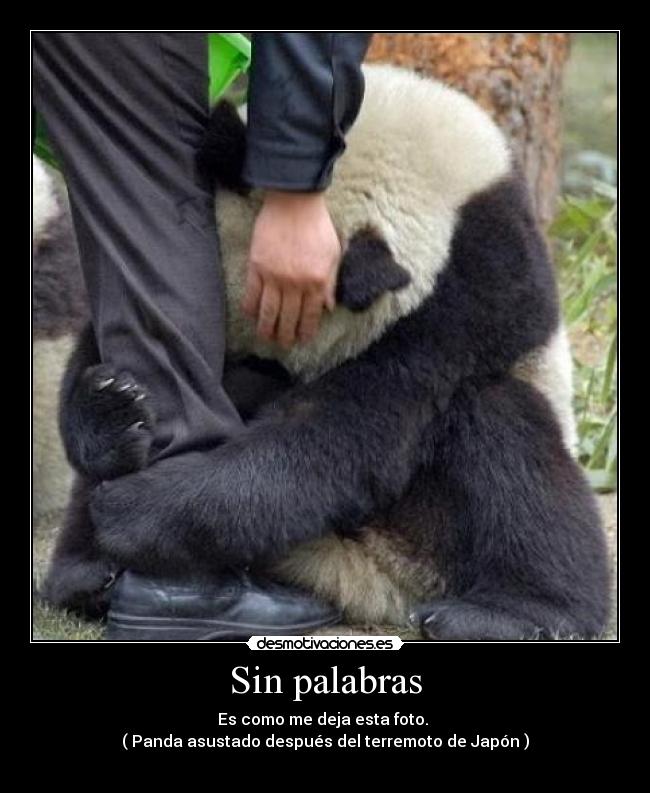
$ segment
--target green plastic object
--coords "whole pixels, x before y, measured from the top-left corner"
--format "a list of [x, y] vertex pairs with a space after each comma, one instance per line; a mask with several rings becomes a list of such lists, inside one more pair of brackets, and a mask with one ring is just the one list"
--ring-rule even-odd
[[[209, 101], [212, 106], [226, 91], [237, 77], [247, 71], [250, 65], [251, 57], [251, 45], [249, 40], [240, 33], [209, 33], [208, 37], [209, 77]], [[57, 160], [50, 147], [44, 122], [40, 116], [36, 113], [35, 122], [35, 131], [33, 151], [35, 155], [54, 167], [59, 168]]]
[[210, 77], [209, 94], [210, 104], [214, 104], [226, 91], [236, 78], [248, 70], [251, 60], [251, 45], [249, 40], [243, 35], [236, 33], [211, 33], [209, 37], [209, 71]]

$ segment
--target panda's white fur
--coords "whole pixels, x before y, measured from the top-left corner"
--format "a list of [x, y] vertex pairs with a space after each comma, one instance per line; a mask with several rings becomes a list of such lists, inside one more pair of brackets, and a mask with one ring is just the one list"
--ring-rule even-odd
[[298, 546], [286, 557], [274, 564], [272, 571], [273, 577], [290, 584], [300, 586], [337, 605], [342, 609], [348, 622], [372, 624], [404, 624], [413, 606], [435, 595], [444, 595], [445, 583], [429, 559], [419, 558], [416, 550], [398, 535], [368, 527], [361, 532], [358, 539], [350, 539], [332, 535]]
[[[492, 120], [471, 99], [442, 84], [392, 66], [365, 66], [366, 92], [360, 113], [347, 138], [347, 147], [339, 161], [325, 199], [344, 246], [355, 232], [370, 225], [380, 232], [399, 263], [412, 277], [408, 288], [382, 296], [369, 310], [357, 314], [339, 306], [325, 318], [315, 341], [286, 351], [255, 338], [253, 325], [240, 312], [251, 231], [261, 198], [255, 190], [248, 198], [224, 191], [217, 195], [217, 212], [228, 298], [228, 348], [232, 353], [254, 354], [279, 360], [291, 373], [306, 382], [363, 351], [392, 324], [418, 307], [435, 287], [436, 279], [448, 260], [451, 241], [461, 207], [473, 196], [510, 174], [513, 168], [507, 141]], [[417, 551], [389, 532], [366, 528], [357, 541], [331, 536], [300, 546], [274, 567], [275, 574], [285, 581], [303, 586], [342, 606], [349, 621], [403, 623], [413, 604], [444, 591], [444, 583], [430, 566], [418, 561]], [[549, 342], [516, 364], [515, 374], [538, 388], [550, 400], [569, 450], [575, 447], [576, 433], [572, 407], [572, 362], [565, 329], [561, 324]]]
[[32, 164], [32, 241], [34, 247], [43, 239], [47, 226], [60, 214], [60, 207], [53, 179], [39, 158], [33, 155]]
[[547, 398], [551, 405], [561, 428], [565, 445], [571, 454], [576, 454], [578, 438], [573, 405], [573, 363], [568, 334], [562, 322], [547, 344], [536, 350], [518, 362], [514, 370], [515, 375], [533, 385]]

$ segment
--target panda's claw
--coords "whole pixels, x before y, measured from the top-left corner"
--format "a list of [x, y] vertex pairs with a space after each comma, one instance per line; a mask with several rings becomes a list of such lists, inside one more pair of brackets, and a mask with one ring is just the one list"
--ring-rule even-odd
[[105, 389], [115, 382], [115, 378], [107, 378], [97, 382], [94, 387], [94, 390], [99, 392]]

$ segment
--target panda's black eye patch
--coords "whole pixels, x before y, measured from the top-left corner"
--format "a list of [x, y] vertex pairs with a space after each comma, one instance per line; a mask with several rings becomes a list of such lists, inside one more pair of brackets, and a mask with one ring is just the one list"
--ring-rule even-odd
[[380, 297], [388, 291], [396, 291], [407, 286], [411, 279], [409, 273], [395, 261], [393, 255], [385, 241], [374, 229], [368, 228], [358, 232], [351, 238], [341, 263], [338, 277], [336, 299], [338, 303], [353, 311], [361, 311], [367, 309]]

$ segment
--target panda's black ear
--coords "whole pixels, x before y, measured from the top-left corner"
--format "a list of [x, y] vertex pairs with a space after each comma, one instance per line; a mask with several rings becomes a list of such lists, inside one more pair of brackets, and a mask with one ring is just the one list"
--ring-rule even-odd
[[339, 269], [336, 297], [337, 303], [353, 311], [362, 311], [368, 308], [380, 297], [388, 291], [396, 291], [407, 286], [411, 280], [409, 273], [397, 263], [384, 239], [373, 228], [367, 228], [356, 233], [350, 240]]
[[216, 104], [211, 113], [204, 139], [197, 153], [197, 164], [200, 171], [212, 189], [220, 187], [245, 195], [250, 191], [242, 178], [246, 149], [246, 128], [234, 105], [226, 100], [221, 100]]

